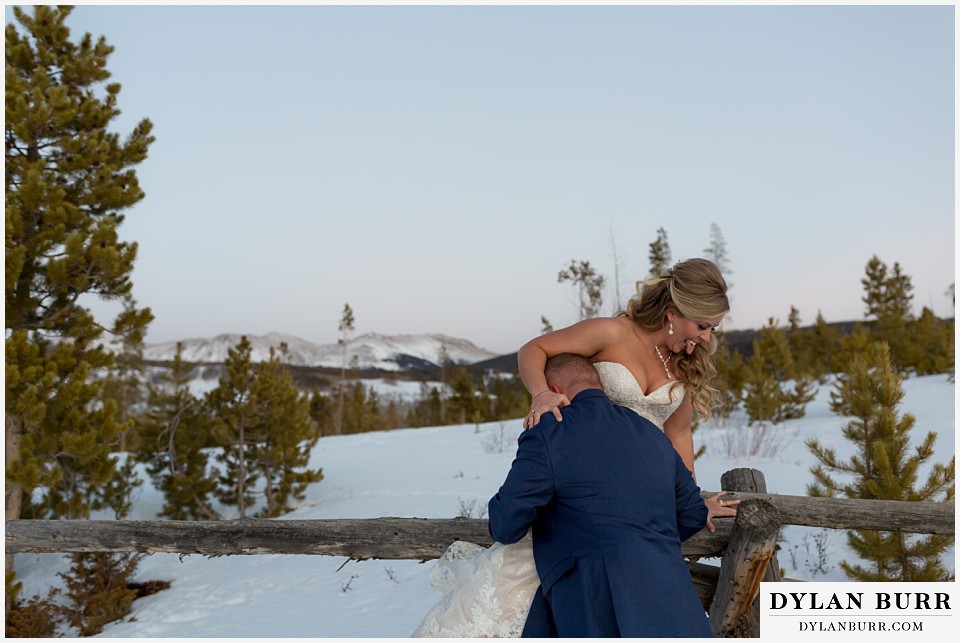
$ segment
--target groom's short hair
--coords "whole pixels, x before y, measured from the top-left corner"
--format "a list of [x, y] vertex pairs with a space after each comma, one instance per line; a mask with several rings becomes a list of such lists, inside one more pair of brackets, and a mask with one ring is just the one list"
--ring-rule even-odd
[[593, 388], [602, 388], [600, 378], [593, 364], [583, 356], [569, 353], [562, 353], [548, 359], [545, 365], [544, 372], [548, 386], [556, 386], [563, 390]]

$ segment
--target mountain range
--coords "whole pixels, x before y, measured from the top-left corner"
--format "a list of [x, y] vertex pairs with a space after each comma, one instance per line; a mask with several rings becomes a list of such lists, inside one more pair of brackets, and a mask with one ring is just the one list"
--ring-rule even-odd
[[[445, 351], [447, 359], [458, 364], [472, 364], [495, 358], [497, 354], [478, 347], [469, 341], [440, 334], [394, 335], [369, 333], [350, 339], [346, 344], [346, 365], [351, 368], [399, 371], [437, 367], [441, 362]], [[271, 333], [264, 335], [245, 335], [252, 346], [251, 356], [253, 361], [266, 361], [271, 347], [279, 351], [281, 344], [286, 344], [287, 354], [280, 359], [293, 366], [339, 368], [344, 364], [344, 347], [339, 344], [316, 344], [297, 337], [280, 333]], [[200, 338], [151, 344], [144, 346], [144, 359], [150, 362], [164, 362], [174, 359], [177, 343], [182, 344], [182, 360], [196, 364], [224, 363], [228, 356], [228, 351], [240, 342], [242, 334], [222, 334], [211, 338]]]

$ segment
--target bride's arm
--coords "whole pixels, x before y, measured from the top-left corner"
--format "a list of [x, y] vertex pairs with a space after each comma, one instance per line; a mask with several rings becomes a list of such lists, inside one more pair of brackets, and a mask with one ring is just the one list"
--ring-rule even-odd
[[547, 359], [562, 353], [572, 353], [591, 358], [618, 340], [621, 326], [614, 318], [594, 318], [579, 322], [569, 327], [548, 333], [527, 342], [518, 352], [518, 370], [522, 381], [532, 398], [531, 411], [524, 419], [524, 428], [530, 428], [538, 423], [543, 414], [552, 413], [559, 422], [563, 420], [559, 409], [569, 404], [570, 400], [564, 395], [550, 390], [546, 383], [544, 369]]
[[663, 429], [686, 466], [691, 472], [696, 482], [696, 475], [694, 465], [695, 453], [692, 435], [692, 421], [693, 413], [692, 404], [689, 396], [685, 396], [679, 407], [664, 423]]

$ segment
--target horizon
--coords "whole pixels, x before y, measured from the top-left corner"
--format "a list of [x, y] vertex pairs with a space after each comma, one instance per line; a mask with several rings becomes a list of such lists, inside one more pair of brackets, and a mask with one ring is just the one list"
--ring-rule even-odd
[[[601, 314], [611, 314], [649, 269], [648, 252], [660, 226], [667, 231], [673, 262], [705, 254], [713, 222], [722, 232], [729, 260], [732, 310], [722, 326], [729, 330], [759, 329], [772, 317], [784, 324], [793, 305], [804, 324], [861, 320], [864, 315], [860, 280], [872, 255], [912, 277], [915, 315], [925, 306], [942, 318], [954, 316], [947, 290], [955, 281], [955, 9], [954, 5], [534, 6], [494, 5], [80, 5], [67, 18], [73, 41], [87, 31], [115, 46], [106, 66], [121, 87], [113, 130], [124, 136], [144, 117], [153, 121], [156, 141], [136, 171], [147, 198], [125, 213], [120, 237], [140, 244], [133, 278], [135, 299], [155, 313], [145, 341], [152, 344], [243, 330], [253, 336], [279, 331], [319, 344], [334, 343], [345, 302], [355, 310], [356, 334], [449, 334], [503, 355], [540, 334], [542, 315], [557, 329], [578, 321], [573, 288], [556, 277], [573, 260], [588, 260], [610, 283]], [[91, 301], [92, 310], [107, 319], [116, 309]]]

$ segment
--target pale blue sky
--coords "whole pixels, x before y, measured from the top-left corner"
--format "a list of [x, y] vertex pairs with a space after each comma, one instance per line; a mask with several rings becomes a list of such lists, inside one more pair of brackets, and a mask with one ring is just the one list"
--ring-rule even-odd
[[126, 134], [143, 116], [153, 120], [157, 140], [138, 172], [148, 197], [128, 214], [123, 236], [140, 243], [134, 295], [156, 313], [148, 343], [229, 332], [285, 332], [319, 343], [334, 342], [345, 301], [356, 311], [356, 334], [437, 332], [465, 338], [492, 351], [508, 353], [539, 332], [541, 314], [558, 327], [576, 321], [573, 289], [556, 278], [571, 259], [588, 260], [613, 281], [612, 237], [622, 259], [621, 290], [625, 297], [649, 269], [648, 251], [659, 227], [665, 227], [675, 260], [701, 255], [710, 242], [710, 222], [719, 223], [730, 255], [733, 309], [727, 328], [757, 327], [797, 306], [805, 323], [863, 318], [861, 277], [872, 254], [912, 276], [916, 305], [950, 317], [954, 309], [945, 293], [955, 276], [954, 6], [604, 6], [78, 6], [68, 21], [74, 33], [103, 34], [116, 49], [108, 66], [123, 87], [116, 129]]

